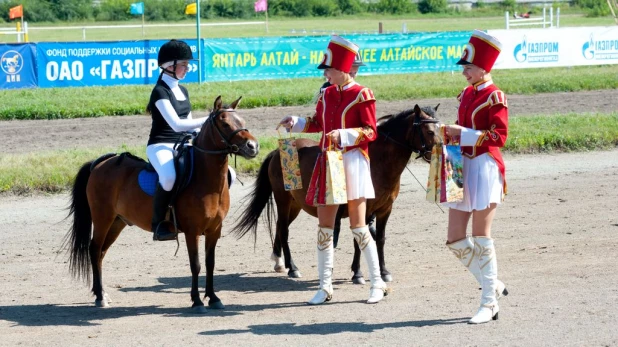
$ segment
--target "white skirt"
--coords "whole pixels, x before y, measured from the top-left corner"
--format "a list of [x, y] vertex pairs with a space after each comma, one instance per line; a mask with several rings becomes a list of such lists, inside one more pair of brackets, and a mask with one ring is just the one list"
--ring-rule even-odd
[[375, 193], [371, 179], [370, 164], [366, 157], [362, 153], [359, 149], [355, 149], [345, 153], [343, 155], [344, 168], [346, 179], [347, 200], [355, 200], [361, 198], [371, 199], [375, 198]]
[[488, 153], [486, 153], [472, 159], [463, 156], [464, 162], [463, 166], [464, 182], [464, 197], [462, 202], [443, 203], [444, 206], [455, 209], [468, 212], [475, 210], [479, 211], [488, 208], [493, 203], [500, 204], [503, 200], [503, 178], [495, 161]]

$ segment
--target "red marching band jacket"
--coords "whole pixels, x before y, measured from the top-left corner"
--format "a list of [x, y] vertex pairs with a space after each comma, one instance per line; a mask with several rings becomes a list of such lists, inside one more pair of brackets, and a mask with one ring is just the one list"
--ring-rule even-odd
[[489, 153], [496, 162], [503, 179], [503, 190], [506, 195], [507, 189], [505, 174], [505, 164], [500, 149], [505, 145], [508, 134], [508, 113], [506, 97], [502, 91], [490, 81], [483, 81], [471, 86], [466, 87], [457, 97], [460, 103], [458, 111], [458, 124], [464, 127], [474, 129], [482, 132], [474, 146], [462, 146], [462, 154], [470, 158], [474, 158], [485, 153]]
[[323, 132], [320, 144], [323, 151], [328, 148], [328, 142], [325, 135], [333, 130], [340, 129], [354, 129], [359, 133], [354, 145], [344, 147], [344, 152], [358, 148], [369, 161], [368, 148], [368, 144], [377, 138], [375, 111], [375, 99], [372, 91], [368, 88], [363, 87], [355, 82], [351, 82], [341, 87], [336, 85], [326, 88], [320, 97], [316, 106], [316, 112], [314, 116], [306, 119], [305, 127], [301, 132]]

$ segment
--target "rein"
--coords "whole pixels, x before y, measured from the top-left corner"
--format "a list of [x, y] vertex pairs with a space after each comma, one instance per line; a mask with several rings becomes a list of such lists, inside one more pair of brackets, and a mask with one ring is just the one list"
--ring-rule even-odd
[[435, 124], [440, 122], [439, 120], [434, 118], [430, 119], [421, 119], [419, 115], [415, 115], [415, 118], [413, 124], [413, 134], [412, 141], [418, 132], [419, 137], [420, 135], [421, 148], [420, 150], [412, 147], [405, 143], [403, 143], [391, 137], [390, 138], [390, 133], [385, 134], [381, 132], [379, 132], [380, 135], [385, 136], [385, 139], [394, 143], [413, 152], [419, 155], [414, 159], [423, 158], [426, 162], [430, 162], [425, 158], [426, 153], [431, 153], [431, 150], [427, 148], [427, 145], [423, 136], [422, 131], [420, 126], [423, 124]]
[[215, 150], [209, 150], [205, 149], [193, 144], [193, 148], [203, 153], [208, 154], [236, 154], [239, 152], [240, 148], [235, 144], [230, 143], [231, 139], [237, 134], [242, 131], [249, 131], [245, 128], [238, 129], [234, 131], [226, 137], [224, 133], [220, 129], [214, 119], [224, 112], [237, 112], [233, 109], [219, 109], [215, 111], [212, 111], [208, 117], [207, 122], [209, 122], [211, 133], [213, 135], [215, 130], [219, 136], [222, 140], [225, 145], [225, 149]]

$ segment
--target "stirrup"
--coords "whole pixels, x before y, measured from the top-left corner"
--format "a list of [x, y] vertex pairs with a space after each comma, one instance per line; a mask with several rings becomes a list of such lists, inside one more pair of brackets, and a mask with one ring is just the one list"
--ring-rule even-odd
[[154, 229], [153, 234], [153, 241], [166, 241], [175, 240], [177, 237], [177, 233], [169, 231], [169, 230], [166, 226], [162, 226], [163, 222], [162, 222]]
[[307, 302], [310, 305], [317, 305], [322, 304], [325, 302], [332, 300], [332, 293], [329, 293], [326, 289], [320, 288], [313, 298]]

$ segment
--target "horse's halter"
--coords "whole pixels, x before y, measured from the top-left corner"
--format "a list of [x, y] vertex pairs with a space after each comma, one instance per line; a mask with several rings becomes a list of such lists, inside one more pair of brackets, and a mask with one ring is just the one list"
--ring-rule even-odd
[[418, 155], [415, 159], [422, 158], [427, 162], [431, 162], [426, 157], [426, 153], [431, 153], [431, 148], [428, 148], [424, 137], [422, 131], [421, 126], [424, 124], [435, 124], [440, 122], [439, 120], [434, 118], [430, 119], [421, 119], [420, 114], [415, 114], [413, 125], [412, 139], [409, 141], [413, 141], [417, 134], [420, 136], [421, 148], [420, 150], [413, 148], [407, 144], [398, 141], [391, 137], [390, 138], [390, 133], [385, 135], [386, 139], [394, 143], [410, 150], [414, 153], [417, 153]]
[[[219, 136], [222, 140], [225, 145], [225, 148], [220, 150], [207, 150], [199, 147], [194, 144], [193, 143], [193, 147], [197, 150], [203, 153], [210, 154], [236, 154], [241, 150], [237, 145], [230, 142], [233, 137], [237, 134], [242, 131], [249, 131], [245, 128], [241, 128], [234, 131], [226, 137], [217, 124], [215, 120], [221, 113], [226, 112], [236, 112], [236, 109], [218, 109], [211, 112], [208, 117], [207, 122], [210, 122], [211, 135], [216, 131]], [[214, 137], [210, 137], [214, 141]]]

